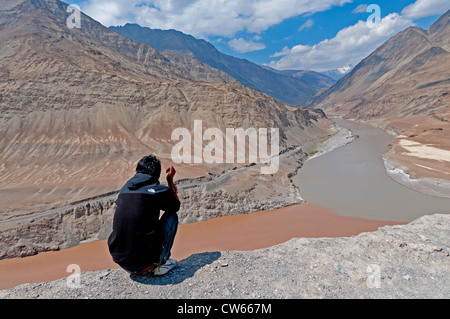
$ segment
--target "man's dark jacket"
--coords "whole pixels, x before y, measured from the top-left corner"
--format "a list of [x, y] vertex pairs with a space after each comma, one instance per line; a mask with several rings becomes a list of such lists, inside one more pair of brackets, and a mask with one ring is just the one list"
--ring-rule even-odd
[[134, 177], [127, 182], [121, 190], [118, 196], [116, 209], [113, 222], [113, 230], [108, 240], [109, 249], [114, 261], [121, 266], [128, 267], [135, 267], [148, 266], [159, 261], [161, 234], [161, 228], [159, 220], [161, 209], [167, 214], [176, 213], [180, 207], [180, 202], [168, 186], [160, 185], [158, 180], [147, 174], [137, 173]]

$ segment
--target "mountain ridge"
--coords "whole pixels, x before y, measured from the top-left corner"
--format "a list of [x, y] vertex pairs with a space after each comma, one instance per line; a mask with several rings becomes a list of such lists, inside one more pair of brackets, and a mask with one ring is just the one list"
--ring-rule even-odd
[[306, 103], [318, 90], [302, 80], [271, 71], [244, 59], [241, 59], [224, 54], [220, 52], [210, 43], [204, 40], [194, 38], [194, 37], [175, 30], [164, 30], [152, 29], [134, 24], [127, 23], [125, 26], [113, 26], [109, 28], [114, 30], [140, 43], [147, 43], [161, 51], [172, 51], [194, 57], [200, 61], [225, 72], [237, 80], [244, 85], [271, 96], [285, 103], [293, 105], [300, 105]]
[[272, 68], [268, 66], [262, 66], [265, 68], [273, 72], [274, 72], [301, 79], [302, 80], [319, 91], [323, 89], [327, 89], [337, 82], [337, 81], [330, 77], [324, 74], [315, 71], [307, 70], [295, 70], [291, 69], [287, 70], [277, 70]]

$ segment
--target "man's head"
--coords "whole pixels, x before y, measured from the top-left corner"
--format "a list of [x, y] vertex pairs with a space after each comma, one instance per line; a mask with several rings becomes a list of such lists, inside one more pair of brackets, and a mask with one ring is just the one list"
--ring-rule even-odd
[[136, 170], [137, 173], [141, 173], [148, 174], [155, 178], [159, 179], [161, 172], [161, 164], [159, 160], [159, 159], [152, 155], [150, 155], [142, 158], [137, 165]]

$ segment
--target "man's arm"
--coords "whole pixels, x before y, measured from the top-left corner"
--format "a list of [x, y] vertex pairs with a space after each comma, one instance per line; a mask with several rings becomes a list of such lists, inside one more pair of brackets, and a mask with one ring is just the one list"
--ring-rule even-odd
[[174, 168], [171, 165], [166, 171], [167, 174], [166, 179], [168, 183], [168, 190], [162, 193], [161, 201], [161, 205], [160, 209], [164, 211], [169, 214], [178, 212], [180, 208], [181, 204], [178, 197], [177, 190], [174, 181], [173, 183], [173, 178], [176, 172]]
[[173, 181], [174, 175], [175, 177], [176, 172], [175, 168], [172, 166], [170, 166], [170, 167], [166, 169], [166, 179], [169, 187], [176, 198], [179, 199], [178, 197], [178, 193], [177, 188], [174, 182]]

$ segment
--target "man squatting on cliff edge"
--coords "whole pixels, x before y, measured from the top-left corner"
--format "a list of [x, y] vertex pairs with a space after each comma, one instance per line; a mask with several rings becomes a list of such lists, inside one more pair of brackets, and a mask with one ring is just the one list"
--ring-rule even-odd
[[[119, 194], [113, 222], [113, 230], [108, 239], [109, 250], [113, 258], [114, 262], [130, 273], [140, 274], [151, 273], [155, 275], [164, 275], [176, 266], [177, 262], [170, 258], [171, 250], [178, 227], [178, 218], [177, 213], [180, 207], [177, 191], [173, 178], [176, 172], [171, 165], [166, 171], [166, 179], [169, 187], [160, 184], [159, 180], [161, 172], [161, 163], [155, 156], [151, 155], [141, 159], [136, 168], [136, 175], [125, 184]], [[160, 210], [165, 211], [160, 220]]]

